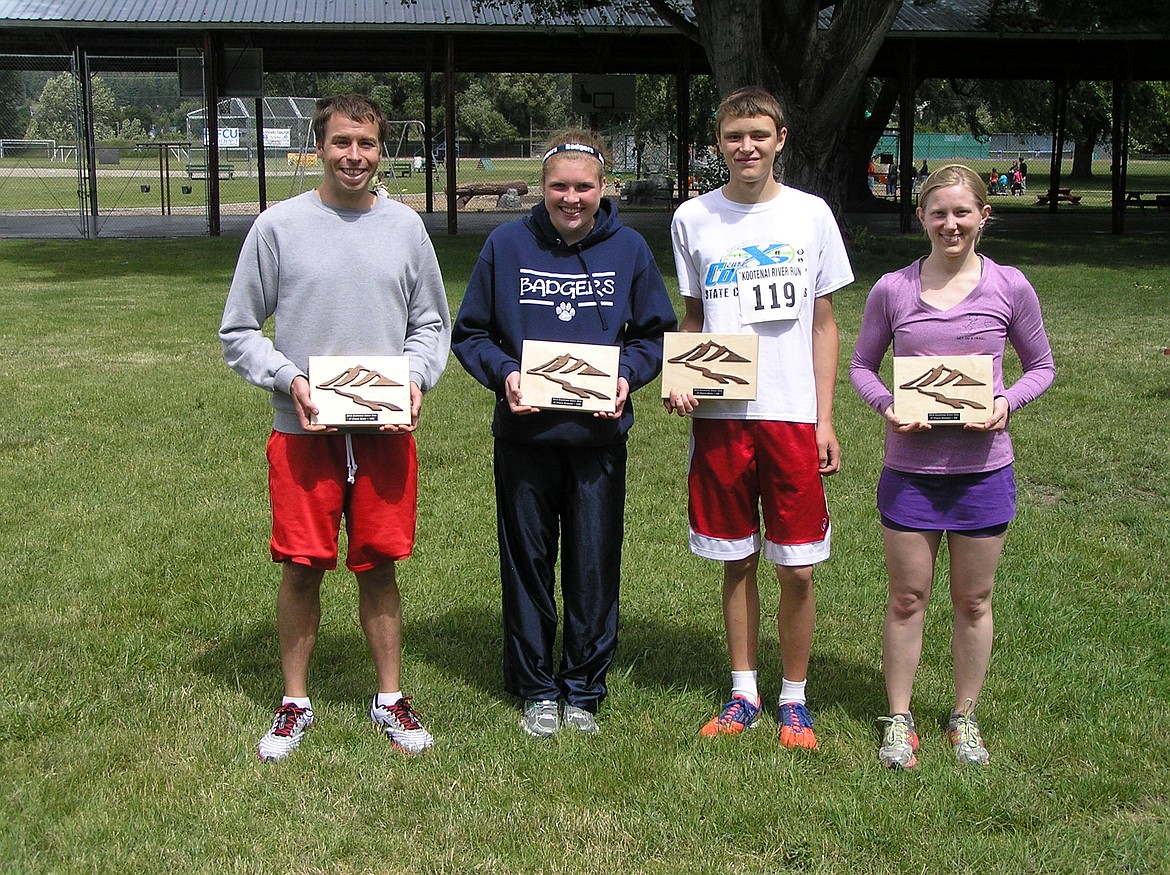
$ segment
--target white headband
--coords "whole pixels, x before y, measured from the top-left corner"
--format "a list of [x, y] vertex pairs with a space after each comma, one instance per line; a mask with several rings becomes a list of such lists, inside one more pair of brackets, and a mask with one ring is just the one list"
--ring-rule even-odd
[[546, 162], [554, 155], [559, 153], [571, 151], [591, 155], [604, 165], [604, 159], [600, 152], [596, 149], [588, 145], [577, 143], [565, 143], [556, 146], [548, 150], [544, 155], [542, 159], [542, 163]]

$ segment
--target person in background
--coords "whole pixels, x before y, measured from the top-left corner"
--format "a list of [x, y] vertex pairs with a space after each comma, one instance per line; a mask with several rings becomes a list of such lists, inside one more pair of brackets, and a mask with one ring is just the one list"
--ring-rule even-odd
[[[974, 715], [990, 663], [993, 635], [992, 592], [1008, 526], [1015, 513], [1014, 452], [1008, 428], [1010, 415], [1041, 395], [1054, 382], [1054, 364], [1036, 293], [1019, 269], [999, 265], [976, 250], [979, 237], [991, 213], [982, 179], [963, 165], [949, 165], [934, 171], [921, 190], [917, 215], [931, 244], [929, 255], [878, 279], [867, 300], [850, 368], [850, 379], [863, 400], [886, 420], [884, 465], [876, 491], [888, 574], [889, 595], [883, 630], [883, 665], [889, 710], [878, 757], [887, 768], [914, 768], [920, 741], [910, 709], [912, 689], [922, 650], [923, 625], [940, 545], [945, 536], [950, 556], [950, 595], [954, 611], [952, 642], [955, 699], [947, 724], [948, 741], [959, 763], [986, 764], [990, 758]], [[988, 355], [993, 357], [994, 405], [986, 420], [958, 427], [900, 420], [893, 406], [893, 395], [878, 373], [883, 359], [890, 348], [898, 356]], [[1022, 365], [1023, 376], [1005, 388], [1002, 367], [1006, 343], [1011, 343]]]

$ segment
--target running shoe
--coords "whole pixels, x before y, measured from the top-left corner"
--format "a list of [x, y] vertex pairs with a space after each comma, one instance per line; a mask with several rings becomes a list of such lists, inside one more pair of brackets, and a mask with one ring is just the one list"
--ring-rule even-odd
[[815, 750], [819, 749], [816, 737], [812, 729], [814, 720], [804, 703], [794, 702], [785, 702], [780, 704], [777, 720], [780, 726], [780, 741], [783, 746], [790, 749], [801, 748]]
[[560, 729], [561, 725], [557, 702], [553, 700], [527, 700], [524, 705], [520, 725], [524, 732], [530, 736], [540, 738], [550, 737]]
[[754, 704], [741, 694], [733, 694], [732, 699], [724, 705], [720, 714], [710, 720], [700, 731], [701, 736], [712, 737], [722, 735], [736, 735], [755, 727], [761, 710], [760, 702], [758, 698]]
[[919, 739], [912, 716], [908, 713], [899, 713], [886, 717], [880, 717], [878, 721], [886, 724], [883, 734], [882, 743], [878, 753], [878, 758], [882, 765], [890, 769], [908, 769], [917, 765], [916, 752], [919, 746]]
[[594, 714], [577, 706], [566, 704], [563, 710], [562, 725], [585, 734], [598, 734], [600, 730]]
[[960, 764], [987, 765], [990, 759], [989, 753], [983, 743], [979, 727], [972, 714], [973, 708], [968, 699], [968, 710], [964, 713], [952, 712], [948, 721], [947, 736], [957, 760]]
[[378, 706], [376, 696], [370, 706], [370, 717], [373, 722], [386, 736], [395, 748], [406, 753], [419, 753], [433, 746], [433, 738], [423, 725], [417, 713], [411, 705], [411, 697], [405, 697], [390, 705]]
[[276, 710], [271, 727], [258, 743], [257, 756], [263, 762], [283, 760], [298, 747], [304, 734], [313, 724], [313, 712], [311, 708], [303, 708], [291, 703], [283, 704]]

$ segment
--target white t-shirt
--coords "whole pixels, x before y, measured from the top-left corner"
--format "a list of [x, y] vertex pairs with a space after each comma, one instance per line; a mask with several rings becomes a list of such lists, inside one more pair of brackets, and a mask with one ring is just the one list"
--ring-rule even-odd
[[[683, 203], [672, 218], [673, 248], [681, 295], [703, 300], [704, 332], [728, 334], [755, 333], [760, 337], [757, 399], [753, 402], [703, 399], [692, 415], [703, 418], [745, 419], [816, 423], [817, 415], [812, 353], [813, 300], [850, 284], [854, 278], [839, 229], [829, 206], [817, 196], [784, 185], [773, 199], [756, 205], [732, 202], [719, 189]], [[742, 284], [745, 293], [742, 305], [739, 290]]]

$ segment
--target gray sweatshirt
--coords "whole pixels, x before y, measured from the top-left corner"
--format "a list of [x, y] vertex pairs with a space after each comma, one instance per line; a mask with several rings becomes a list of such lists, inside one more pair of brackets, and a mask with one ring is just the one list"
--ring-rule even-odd
[[[410, 208], [380, 197], [364, 212], [334, 208], [323, 204], [314, 190], [273, 206], [259, 215], [242, 245], [219, 332], [225, 362], [249, 382], [271, 392], [276, 432], [303, 434], [289, 392], [296, 376], [307, 376], [309, 355], [409, 355], [410, 378], [424, 393], [434, 386], [447, 364], [450, 340], [450, 318], [445, 291], [434, 250], [420, 217]], [[275, 315], [272, 341], [262, 330], [266, 321]]]

